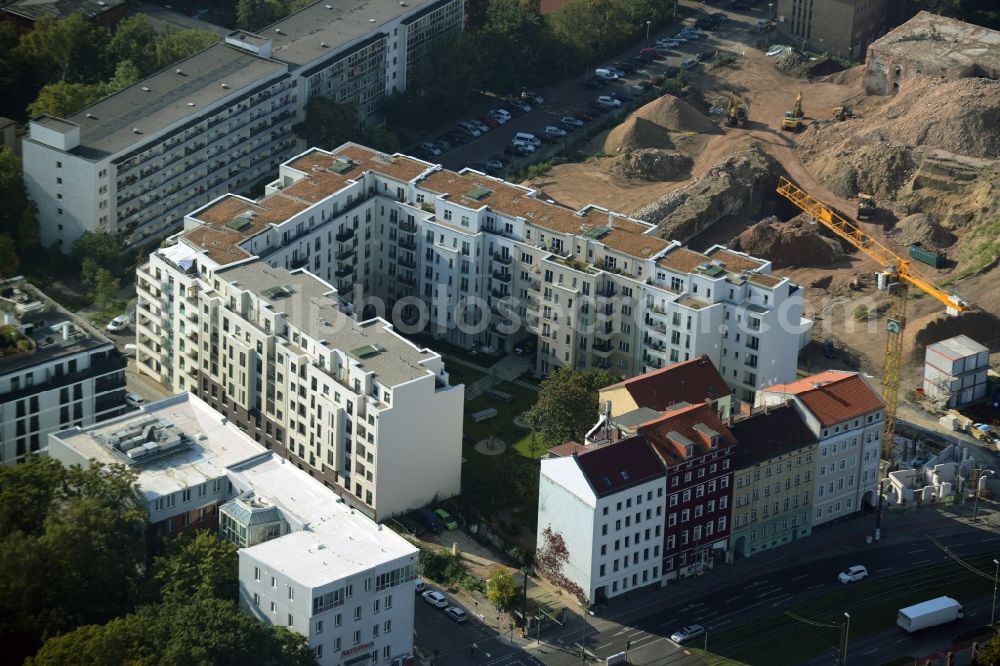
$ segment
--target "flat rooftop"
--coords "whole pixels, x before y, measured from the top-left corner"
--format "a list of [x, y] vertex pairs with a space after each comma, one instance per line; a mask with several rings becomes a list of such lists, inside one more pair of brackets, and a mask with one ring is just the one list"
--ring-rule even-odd
[[29, 284], [23, 281], [5, 281], [0, 284], [0, 325], [5, 314], [14, 318], [13, 325], [25, 330], [19, 334], [19, 341], [28, 341], [30, 349], [19, 351], [14, 348], [5, 348], [0, 360], [0, 374], [13, 373], [61, 357], [103, 347], [110, 349], [111, 341], [99, 332], [74, 316]]
[[[363, 369], [373, 372], [377, 381], [384, 386], [393, 386], [435, 374], [421, 363], [438, 356], [435, 352], [417, 347], [393, 331], [389, 323], [378, 319], [359, 322], [341, 311], [338, 298], [330, 285], [305, 271], [290, 272], [283, 268], [274, 268], [259, 260], [249, 265], [235, 267], [220, 274], [225, 279], [255, 294], [271, 304], [273, 311], [284, 313], [289, 324], [318, 340], [325, 340], [330, 348], [340, 350], [359, 363]], [[285, 295], [281, 298], [264, 296], [264, 291], [278, 287]], [[376, 353], [369, 353], [373, 346], [380, 350]]]
[[966, 76], [977, 76], [995, 79], [1000, 78], [1000, 31], [922, 11], [915, 16], [871, 44], [868, 51], [892, 54], [903, 58], [928, 62], [934, 71], [954, 69]]
[[385, 529], [361, 513], [340, 502], [334, 493], [308, 474], [274, 455], [269, 455], [230, 469], [229, 477], [238, 493], [252, 488], [256, 496], [265, 498], [276, 506], [290, 524], [305, 528], [242, 550], [248, 555], [269, 567], [283, 572], [301, 584], [314, 588], [405, 557], [416, 562], [418, 551], [414, 546], [391, 530]]
[[927, 347], [928, 351], [933, 351], [951, 360], [972, 356], [982, 353], [989, 353], [989, 348], [963, 334], [934, 343]]
[[702, 253], [683, 247], [673, 248], [657, 261], [658, 266], [680, 273], [696, 273], [715, 278], [723, 278], [741, 273], [751, 273], [747, 277], [764, 278], [753, 280], [759, 285], [771, 288], [780, 283], [785, 278], [775, 278], [769, 275], [770, 262], [744, 253], [731, 250], [716, 244]]
[[342, 47], [383, 32], [383, 25], [405, 15], [418, 11], [423, 7], [435, 4], [437, 0], [403, 3], [392, 0], [321, 0], [259, 31], [260, 35], [272, 40], [272, 57], [283, 62], [287, 62], [293, 69], [309, 65], [327, 55], [341, 51]]
[[168, 423], [187, 438], [189, 446], [177, 447], [175, 452], [158, 456], [145, 463], [139, 460], [132, 468], [138, 471], [138, 485], [149, 498], [170, 494], [180, 489], [196, 486], [209, 480], [225, 476], [227, 467], [266, 454], [267, 450], [231, 423], [224, 422], [224, 418], [207, 404], [192, 394], [184, 393], [144, 405], [141, 409], [82, 430], [74, 428], [52, 436], [84, 458], [108, 464], [123, 463], [122, 457], [108, 445], [116, 434], [158, 420]]
[[93, 18], [124, 4], [124, 0], [14, 0], [1, 7], [3, 11], [34, 21], [46, 16], [50, 16], [57, 19], [64, 19], [75, 13], [82, 12], [88, 17]]
[[228, 98], [245, 94], [247, 88], [285, 72], [287, 66], [272, 60], [264, 59], [234, 47], [218, 43], [93, 104], [65, 119], [80, 127], [80, 145], [70, 152], [88, 159], [100, 159], [109, 155], [116, 155], [149, 141], [156, 135], [187, 120], [204, 117], [206, 109]]

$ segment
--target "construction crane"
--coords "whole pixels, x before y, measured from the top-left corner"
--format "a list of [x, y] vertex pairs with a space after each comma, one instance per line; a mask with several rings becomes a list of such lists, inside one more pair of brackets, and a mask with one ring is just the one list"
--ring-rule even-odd
[[781, 128], [784, 130], [797, 131], [801, 125], [801, 118], [803, 117], [802, 104], [802, 94], [800, 90], [796, 97], [791, 111], [786, 111], [781, 123]]
[[[949, 313], [957, 315], [968, 309], [968, 303], [954, 295], [949, 295], [911, 270], [909, 261], [900, 257], [846, 219], [801, 189], [784, 177], [780, 177], [777, 191], [836, 235], [878, 263], [885, 270], [877, 275], [879, 289], [890, 293], [890, 306], [887, 314], [885, 355], [883, 359], [882, 396], [885, 406], [885, 417], [881, 451], [882, 460], [890, 462], [895, 433], [897, 408], [908, 289], [912, 286], [933, 297], [945, 305]], [[879, 481], [879, 504], [875, 539], [879, 539], [882, 493], [880, 472]]]

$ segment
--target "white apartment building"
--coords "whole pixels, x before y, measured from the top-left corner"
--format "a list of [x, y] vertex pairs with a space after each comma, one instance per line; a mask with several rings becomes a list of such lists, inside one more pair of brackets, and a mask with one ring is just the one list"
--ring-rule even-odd
[[[239, 548], [240, 606], [265, 623], [281, 626], [305, 636], [320, 666], [405, 663], [412, 654], [415, 588], [418, 550], [406, 540], [346, 505], [315, 479], [273, 455], [231, 467], [230, 478], [237, 497], [222, 507], [222, 537], [235, 538]], [[258, 539], [244, 547], [237, 537], [241, 528], [247, 533], [258, 527]]]
[[576, 444], [569, 444], [551, 451], [556, 455], [559, 449], [569, 447], [565, 456], [545, 458], [541, 462], [537, 535], [537, 548], [546, 549], [546, 529], [562, 537], [569, 555], [561, 573], [582, 589], [587, 599], [596, 603], [640, 587], [662, 584], [662, 562], [665, 474], [662, 464], [643, 437], [634, 436], [601, 446], [586, 449]]
[[0, 324], [4, 329], [4, 339], [0, 341], [0, 463], [10, 465], [24, 462], [29, 455], [47, 455], [49, 434], [74, 426], [85, 427], [125, 412], [125, 359], [118, 353], [113, 342], [59, 306], [21, 278], [0, 281]]
[[[459, 493], [464, 386], [450, 386], [441, 356], [401, 338], [384, 319], [354, 320], [332, 285], [300, 268], [292, 271], [243, 255], [236, 262], [210, 228], [201, 228], [151, 255], [149, 263], [138, 270], [137, 369], [176, 391], [193, 391], [259, 441], [344, 495], [355, 506], [380, 519]], [[191, 243], [193, 237], [205, 243], [201, 248]]]
[[535, 373], [545, 375], [560, 367], [601, 367], [623, 377], [707, 353], [742, 400], [752, 401], [754, 391], [766, 384], [793, 379], [801, 335], [812, 323], [801, 318], [802, 291], [787, 279], [770, 276], [770, 263], [716, 246], [701, 255], [654, 236], [655, 227], [590, 205], [577, 212], [542, 200], [532, 190], [469, 170], [458, 173], [404, 155], [384, 155], [351, 143], [330, 152], [313, 149], [281, 165], [279, 175], [258, 202], [230, 194], [188, 214], [185, 233], [176, 240], [226, 265], [258, 257], [273, 267], [304, 268], [334, 285], [339, 295], [365, 317], [379, 313], [405, 332], [423, 330], [464, 348], [483, 346], [509, 352], [522, 337], [539, 336]]
[[66, 118], [42, 117], [33, 119], [23, 143], [24, 179], [28, 194], [37, 205], [42, 243], [68, 249], [85, 231], [104, 231], [120, 235], [127, 246], [144, 246], [178, 230], [185, 213], [227, 192], [248, 190], [294, 153], [293, 125], [304, 120], [305, 103], [314, 94], [357, 105], [361, 122], [376, 120], [386, 95], [401, 92], [434, 47], [463, 29], [463, 0], [432, 0], [410, 3], [381, 3], [367, 0], [347, 6], [316, 2], [262, 31], [265, 36], [236, 31], [220, 42]]
[[783, 404], [789, 400], [818, 441], [814, 457], [812, 512], [812, 523], [814, 527], [861, 510], [863, 502], [876, 506], [882, 430], [884, 426], [884, 404], [878, 394], [858, 373], [830, 370], [790, 383], [771, 386], [758, 393], [758, 405]]
[[93, 462], [125, 465], [138, 473], [139, 498], [149, 515], [150, 528], [155, 533], [165, 535], [189, 529], [216, 529], [218, 525], [218, 507], [233, 497], [234, 491], [228, 477], [229, 466], [270, 455], [265, 448], [251, 439], [200, 399], [189, 393], [182, 393], [157, 402], [144, 404], [140, 409], [90, 427], [75, 427], [50, 435], [49, 455], [66, 465], [88, 466]]

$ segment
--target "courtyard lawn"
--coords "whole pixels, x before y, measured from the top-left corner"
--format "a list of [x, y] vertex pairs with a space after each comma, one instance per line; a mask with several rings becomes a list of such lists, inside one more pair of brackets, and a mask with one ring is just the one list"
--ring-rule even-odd
[[[540, 443], [532, 456], [530, 429], [517, 426], [513, 422], [515, 417], [531, 408], [537, 399], [537, 392], [508, 382], [502, 382], [494, 388], [512, 395], [511, 403], [503, 403], [485, 393], [466, 403], [464, 427], [464, 433], [473, 445], [478, 442], [493, 436], [500, 438], [507, 444], [507, 448], [527, 458], [540, 458], [545, 452]], [[469, 415], [493, 407], [498, 411], [497, 417], [478, 423], [473, 421]]]
[[486, 375], [485, 373], [453, 361], [444, 355], [445, 368], [449, 376], [449, 381], [451, 385], [464, 384], [467, 388]]

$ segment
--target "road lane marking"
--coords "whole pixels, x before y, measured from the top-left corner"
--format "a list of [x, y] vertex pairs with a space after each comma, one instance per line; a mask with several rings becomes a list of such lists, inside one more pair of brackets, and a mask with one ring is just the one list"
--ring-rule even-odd
[[996, 541], [1000, 540], [1000, 537], [995, 537], [993, 538], [983, 539], [982, 542], [987, 542]]
[[927, 559], [929, 560], [923, 560], [915, 562], [910, 563], [915, 566], [918, 565], [930, 563], [933, 560]]
[[874, 648], [874, 649], [864, 652], [860, 653], [863, 655], [868, 655], [873, 654], [879, 650], [879, 648]]
[[743, 595], [737, 595], [733, 597], [732, 597], [727, 600], [729, 602], [733, 602], [743, 597], [741, 596]]
[[928, 550], [925, 548], [923, 549], [915, 549], [907, 552], [911, 553], [910, 554], [922, 552], [926, 552]]
[[893, 642], [896, 644], [897, 644], [908, 641], [909, 639], [909, 637], [904, 637]]
[[797, 577], [790, 580], [789, 582], [793, 582], [807, 578], [810, 575], [806, 574]]
[[894, 570], [895, 567], [892, 566], [884, 568], [875, 570], [874, 569], [873, 573], [880, 573]]

